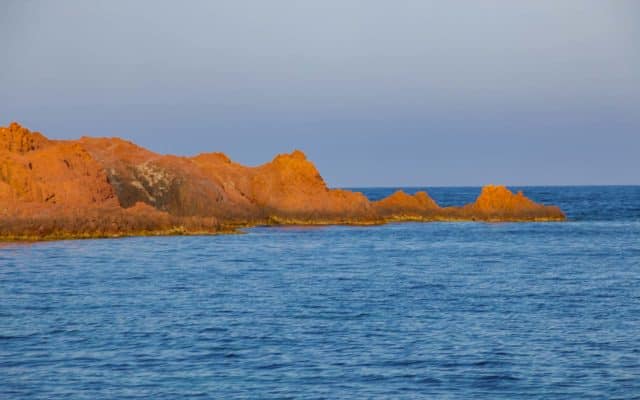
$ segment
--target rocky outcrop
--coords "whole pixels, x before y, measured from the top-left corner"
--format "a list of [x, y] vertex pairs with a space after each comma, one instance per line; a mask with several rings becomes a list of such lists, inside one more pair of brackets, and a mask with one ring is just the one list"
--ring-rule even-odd
[[443, 211], [437, 204], [426, 192], [423, 191], [410, 195], [400, 190], [383, 199], [372, 203], [379, 216], [389, 219], [403, 220], [408, 219], [426, 219], [430, 217], [434, 217]]
[[459, 210], [461, 217], [466, 217], [472, 219], [476, 219], [496, 221], [528, 221], [563, 220], [565, 217], [559, 207], [541, 205], [529, 199], [520, 191], [515, 194], [503, 186], [488, 185], [483, 187], [479, 196], [474, 203], [463, 207]]
[[372, 203], [376, 210], [377, 214], [387, 220], [400, 221], [414, 220], [421, 221], [488, 221], [492, 222], [511, 221], [549, 221], [564, 220], [565, 216], [557, 206], [547, 206], [536, 203], [524, 196], [521, 191], [515, 194], [503, 186], [488, 185], [483, 187], [479, 196], [475, 202], [461, 207], [441, 207], [425, 192], [417, 192], [413, 196], [399, 191], [381, 200]]
[[9, 127], [0, 127], [0, 236], [20, 238], [110, 236], [133, 234], [157, 234], [199, 232], [212, 233], [228, 227], [262, 224], [365, 224], [413, 220], [426, 221], [447, 220], [536, 221], [564, 220], [564, 215], [558, 207], [540, 205], [525, 197], [521, 192], [514, 194], [502, 186], [486, 186], [475, 203], [460, 207], [440, 207], [425, 191], [411, 195], [399, 191], [382, 200], [371, 202], [362, 193], [328, 188], [316, 168], [301, 151], [278, 155], [272, 161], [257, 167], [248, 167], [235, 163], [222, 153], [204, 153], [194, 157], [181, 157], [157, 154], [122, 139], [84, 137], [75, 141], [50, 140], [13, 122]]
[[39, 133], [33, 133], [15, 123], [6, 128], [0, 128], [0, 216], [18, 212], [36, 205], [51, 206], [59, 205], [70, 209], [97, 206], [118, 206], [118, 200], [103, 168], [79, 143], [48, 140]]
[[13, 122], [7, 127], [0, 127], [0, 150], [22, 154], [42, 148], [46, 146], [51, 142], [38, 132], [32, 132], [17, 123]]
[[315, 167], [301, 151], [297, 150], [290, 154], [282, 154], [275, 157], [273, 161], [251, 170], [252, 177], [248, 191], [253, 202], [262, 209], [265, 215], [276, 221], [298, 223], [349, 223], [375, 219], [376, 216], [368, 200], [363, 194], [344, 190], [328, 189], [324, 181]]

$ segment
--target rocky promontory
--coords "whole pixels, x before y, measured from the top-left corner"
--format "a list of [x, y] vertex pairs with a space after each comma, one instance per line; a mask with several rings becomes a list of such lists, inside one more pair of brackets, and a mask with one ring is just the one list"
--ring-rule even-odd
[[377, 224], [393, 221], [559, 221], [566, 219], [559, 207], [536, 204], [520, 192], [515, 194], [502, 186], [485, 186], [475, 202], [459, 207], [440, 207], [425, 191], [412, 195], [399, 191], [380, 201], [370, 201], [362, 193], [337, 189], [329, 189], [315, 167], [301, 151], [276, 156], [272, 161], [258, 167], [247, 167], [234, 162], [222, 153], [204, 153], [191, 158], [157, 154], [119, 138], [82, 138], [78, 140], [52, 140], [12, 122], [8, 127], [0, 127], [0, 239], [47, 239], [144, 235], [213, 233], [233, 230], [245, 226], [284, 224]]

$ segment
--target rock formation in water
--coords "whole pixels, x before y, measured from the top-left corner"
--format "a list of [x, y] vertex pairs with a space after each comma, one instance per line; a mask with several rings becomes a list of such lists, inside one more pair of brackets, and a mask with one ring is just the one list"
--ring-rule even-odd
[[549, 221], [564, 220], [564, 215], [558, 207], [540, 205], [525, 197], [521, 192], [514, 194], [503, 186], [485, 186], [475, 202], [461, 207], [440, 207], [425, 191], [411, 195], [399, 191], [380, 201], [370, 201], [361, 193], [337, 189], [329, 189], [315, 167], [301, 151], [279, 155], [270, 162], [257, 167], [248, 167], [235, 163], [222, 153], [207, 153], [192, 157], [160, 155], [118, 138], [83, 138], [73, 141], [50, 140], [38, 132], [32, 132], [16, 123], [0, 128], [0, 238], [33, 238], [91, 237], [146, 234], [211, 233], [236, 227], [263, 224], [373, 224], [391, 221], [445, 221], [468, 220], [497, 221]]

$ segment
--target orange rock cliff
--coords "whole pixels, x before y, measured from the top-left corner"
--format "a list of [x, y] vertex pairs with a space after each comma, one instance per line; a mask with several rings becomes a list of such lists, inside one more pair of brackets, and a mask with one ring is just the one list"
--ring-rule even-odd
[[502, 186], [485, 186], [475, 202], [461, 207], [440, 207], [425, 191], [411, 195], [399, 191], [380, 201], [369, 201], [362, 193], [328, 188], [316, 168], [301, 151], [276, 156], [271, 162], [257, 167], [248, 167], [235, 163], [222, 153], [207, 153], [192, 157], [160, 155], [118, 138], [82, 138], [74, 141], [50, 140], [38, 132], [32, 132], [16, 123], [0, 128], [0, 238], [35, 239], [77, 237], [94, 237], [149, 234], [210, 233], [231, 230], [235, 227], [265, 224], [373, 224], [394, 221], [445, 221], [468, 220], [493, 221], [562, 221], [566, 218], [558, 207], [537, 204], [520, 193], [515, 194]]

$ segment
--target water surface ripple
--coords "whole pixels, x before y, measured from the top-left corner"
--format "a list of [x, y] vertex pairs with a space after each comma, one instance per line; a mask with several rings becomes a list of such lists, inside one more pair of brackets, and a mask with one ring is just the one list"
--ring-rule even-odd
[[[92, 240], [3, 245], [0, 249], [0, 398], [153, 399], [201, 398], [358, 398], [563, 399], [640, 398], [640, 187], [526, 188], [534, 199], [561, 205], [569, 213], [570, 222], [529, 224], [443, 223], [409, 223], [370, 227], [256, 228], [243, 235]], [[437, 188], [429, 190], [440, 203], [463, 203], [477, 194], [478, 188]], [[372, 199], [389, 193], [391, 189], [366, 189]]]

